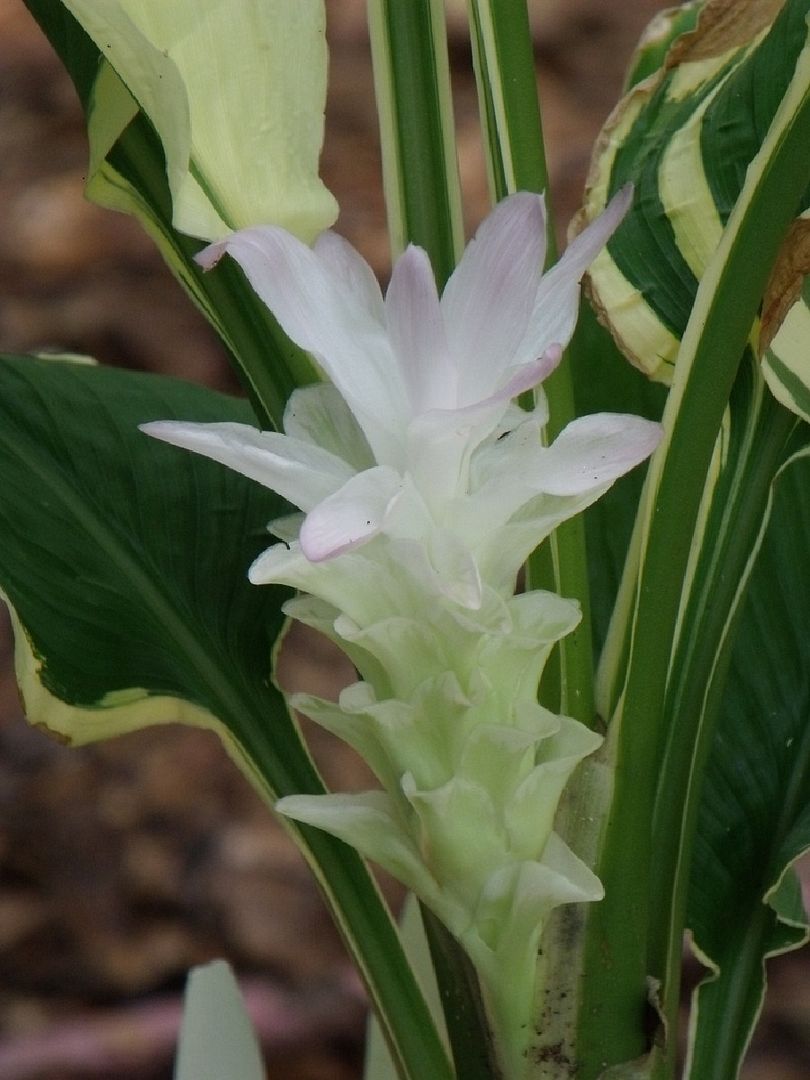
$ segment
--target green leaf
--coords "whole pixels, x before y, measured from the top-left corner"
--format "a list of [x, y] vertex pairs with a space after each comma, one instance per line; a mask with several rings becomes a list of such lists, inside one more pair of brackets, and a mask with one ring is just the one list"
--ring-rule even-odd
[[[538, 100], [531, 32], [526, 4], [521, 0], [472, 0], [469, 6], [473, 53], [491, 196], [494, 203], [517, 191], [524, 190], [548, 193], [548, 177]], [[556, 245], [552, 220], [549, 213], [547, 233], [550, 249], [548, 262], [556, 259]]]
[[[422, 988], [434, 1018], [446, 1038], [440, 997], [419, 903], [413, 894], [409, 893], [406, 897], [400, 918], [400, 928], [407, 956]], [[365, 1080], [396, 1080], [396, 1071], [377, 1019], [372, 1015], [369, 1020], [364, 1075]]]
[[176, 1066], [174, 1076], [176, 1080], [264, 1080], [265, 1074], [258, 1045], [236, 981], [230, 968], [224, 961], [219, 960], [192, 969], [188, 978]]
[[380, 127], [385, 197], [392, 254], [397, 255], [411, 242], [427, 250], [440, 288], [454, 268], [463, 244], [460, 184], [457, 166], [444, 7], [438, 0], [368, 0], [368, 15], [376, 98]]
[[[520, 190], [544, 193], [546, 210], [547, 267], [558, 259], [539, 104], [533, 46], [525, 0], [471, 0], [469, 6], [473, 55], [490, 190], [494, 202]], [[541, 701], [553, 710], [562, 711], [589, 725], [593, 723], [593, 672], [588, 575], [583, 521], [578, 517], [562, 524], [542, 547], [531, 556], [526, 567], [526, 588], [547, 588], [579, 601], [583, 615], [579, 626], [557, 646], [547, 666], [541, 688]], [[561, 364], [544, 385], [550, 417], [545, 436], [549, 442], [575, 417], [570, 347]]]
[[[724, 444], [717, 444], [745, 347], [780, 244], [808, 186], [806, 146], [810, 133], [810, 54], [805, 47], [798, 55], [771, 125], [745, 175], [744, 184], [697, 291], [663, 417], [665, 436], [649, 468], [628, 574], [619, 597], [619, 612], [608, 640], [600, 692], [603, 715], [611, 718], [609, 749], [619, 778], [604, 838], [598, 872], [605, 885], [606, 898], [589, 916], [581, 1050], [588, 1077], [603, 1059], [616, 1063], [641, 1055], [647, 1043], [643, 1022], [648, 974], [662, 981], [667, 1011], [676, 1009], [679, 959], [672, 950], [679, 941], [678, 882], [688, 864], [690, 803], [699, 787], [701, 761], [692, 757], [703, 716], [701, 709], [669, 712], [672, 652], [679, 638], [700, 634], [705, 628], [680, 621], [694, 570], [694, 550], [704, 541], [705, 489], [710, 490]], [[759, 525], [756, 495], [750, 504], [740, 501], [738, 562], [725, 574], [735, 585], [745, 573], [744, 543], [753, 545]], [[674, 296], [678, 291], [678, 268], [647, 250], [645, 256], [661, 290], [670, 280]], [[652, 163], [645, 160], [647, 146], [636, 146], [641, 174], [635, 199], [643, 212], [652, 197], [646, 182]], [[683, 836], [683, 846], [662, 845], [657, 818], [650, 821], [655, 806], [664, 810], [663, 820]], [[776, 429], [777, 439], [764, 464], [775, 470], [790, 422]], [[620, 248], [630, 264], [633, 229]], [[722, 633], [729, 609], [717, 608]], [[686, 762], [689, 787], [679, 782]], [[705, 643], [708, 656], [713, 656], [716, 642]], [[733, 588], [723, 602], [736, 603]], [[678, 753], [663, 757], [670, 746]]]
[[[652, 377], [669, 383], [679, 346], [696, 294], [698, 282], [718, 245], [724, 227], [743, 186], [747, 168], [757, 152], [780, 105], [805, 41], [809, 0], [788, 0], [783, 6], [768, 0], [747, 4], [745, 10], [727, 0], [711, 0], [703, 6], [697, 31], [677, 38], [657, 76], [635, 86], [618, 106], [597, 144], [583, 215], [588, 221], [601, 211], [611, 194], [630, 178], [636, 183], [637, 197], [630, 213], [591, 268], [590, 275], [596, 300], [624, 354]], [[798, 367], [789, 336], [771, 342], [774, 370], [780, 361]], [[810, 205], [810, 176], [798, 209]], [[665, 27], [670, 34], [682, 16]]]
[[138, 432], [137, 423], [158, 418], [230, 419], [248, 423], [253, 419], [248, 404], [183, 382], [51, 359], [5, 358], [0, 369], [0, 520], [3, 536], [0, 563], [3, 588], [26, 631], [44, 688], [78, 710], [91, 710], [97, 726], [109, 703], [111, 724], [118, 709], [135, 705], [148, 716], [151, 697], [177, 697], [239, 729], [244, 717], [277, 705], [280, 698], [266, 687], [270, 652], [284, 622], [279, 607], [286, 594], [283, 589], [253, 590], [245, 579], [246, 566], [265, 544], [264, 524], [286, 508], [277, 496], [239, 476], [168, 450]]
[[[242, 769], [271, 804], [283, 794], [323, 792], [323, 786], [279, 691], [270, 681], [271, 656], [283, 630], [283, 588], [250, 586], [245, 575], [250, 562], [267, 543], [266, 523], [287, 509], [277, 496], [233, 471], [151, 440], [136, 429], [138, 423], [156, 419], [251, 422], [248, 404], [177, 380], [64, 361], [6, 357], [0, 361], [0, 585], [15, 612], [18, 672], [29, 719], [71, 741], [82, 742], [170, 719], [215, 728]], [[354, 852], [316, 829], [292, 828], [365, 980], [403, 1077], [418, 1078], [423, 1067], [442, 1080], [450, 1077], [446, 1056], [405, 959], [390, 917], [364, 864]]]
[[631, 59], [624, 89], [628, 91], [648, 77], [656, 74], [663, 65], [667, 54], [674, 41], [683, 34], [693, 30], [706, 0], [692, 0], [675, 7], [667, 8], [658, 13], [645, 30]]
[[760, 1010], [765, 987], [765, 958], [797, 947], [810, 938], [810, 930], [792, 864], [810, 845], [810, 607], [810, 572], [805, 541], [810, 532], [810, 459], [804, 454], [787, 467], [777, 480], [771, 517], [753, 572], [703, 789], [689, 895], [689, 922], [699, 956], [714, 970], [695, 992], [691, 1024], [689, 1077], [735, 1077]]
[[764, 304], [761, 341], [763, 375], [772, 393], [784, 406], [805, 420], [810, 420], [810, 349], [807, 342], [810, 329], [810, 277], [806, 276], [810, 268], [810, 211], [796, 221], [782, 249]]
[[[635, 368], [627, 364], [607, 331], [597, 321], [592, 309], [583, 303], [570, 351], [576, 400], [576, 414], [580, 416], [598, 412], [626, 412], [660, 422], [666, 398], [666, 388], [647, 379]], [[620, 479], [584, 513], [590, 583], [594, 652], [598, 657], [605, 640], [627, 554], [646, 470], [646, 463]]]

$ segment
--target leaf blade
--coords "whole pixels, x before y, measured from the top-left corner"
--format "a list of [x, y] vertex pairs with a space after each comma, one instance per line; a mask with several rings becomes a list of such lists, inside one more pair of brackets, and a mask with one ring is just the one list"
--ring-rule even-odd
[[[64, 736], [88, 740], [151, 722], [179, 720], [215, 727], [239, 765], [271, 806], [279, 795], [324, 790], [279, 690], [269, 681], [271, 654], [285, 623], [280, 607], [287, 590], [249, 585], [245, 574], [251, 558], [266, 545], [265, 524], [285, 508], [278, 496], [230, 471], [151, 440], [136, 429], [139, 422], [161, 418], [250, 421], [248, 404], [174, 379], [60, 361], [17, 357], [0, 360], [0, 583], [25, 630], [17, 650], [30, 664], [22, 679], [33, 680], [48, 693], [27, 702], [48, 707], [47, 722]], [[357, 855], [322, 832], [304, 827], [291, 829], [314, 872], [379, 1011], [402, 1076], [416, 1078], [425, 1064], [442, 1080], [451, 1076], [444, 1052], [375, 884]], [[55, 700], [63, 707], [54, 719]]]

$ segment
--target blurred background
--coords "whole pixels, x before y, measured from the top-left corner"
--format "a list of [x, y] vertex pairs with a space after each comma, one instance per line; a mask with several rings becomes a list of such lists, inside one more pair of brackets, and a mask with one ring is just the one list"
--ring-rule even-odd
[[[269, 1077], [287, 1080], [353, 1080], [361, 1075], [364, 998], [302, 860], [210, 734], [189, 729], [152, 730], [79, 751], [67, 750], [24, 724], [13, 679], [8, 624], [0, 617], [0, 1080], [169, 1080], [185, 973], [190, 965], [224, 955], [236, 968], [265, 1048]], [[72, 87], [20, 0], [0, 0], [0, 352], [56, 347], [95, 356], [106, 363], [182, 376], [224, 390], [236, 388], [217, 342], [134, 223], [83, 201], [86, 150], [83, 122]], [[619, 93], [626, 62], [642, 28], [659, 7], [657, 0], [531, 0], [554, 202], [562, 228], [578, 206], [593, 139]], [[323, 176], [342, 207], [337, 228], [361, 250], [384, 279], [389, 268], [363, 0], [327, 0], [332, 60]], [[776, 961], [764, 1017], [744, 1080], [806, 1080], [810, 1075], [810, 958], [793, 956]], [[470, 230], [487, 211], [487, 198], [463, 3], [451, 3], [449, 15], [460, 163]], [[283, 659], [286, 686], [333, 695], [352, 674], [325, 643], [298, 635]], [[367, 781], [362, 766], [341, 746], [316, 733], [311, 736], [328, 782], [341, 788], [361, 787]]]

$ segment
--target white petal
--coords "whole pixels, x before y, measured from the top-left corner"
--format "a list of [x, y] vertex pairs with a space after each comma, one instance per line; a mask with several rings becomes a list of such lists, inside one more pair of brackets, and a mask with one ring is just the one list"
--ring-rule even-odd
[[284, 414], [283, 424], [286, 434], [295, 439], [324, 448], [345, 461], [359, 472], [374, 465], [374, 458], [363, 432], [336, 387], [329, 383], [319, 383], [294, 390], [287, 403]]
[[357, 296], [351, 289], [357, 273], [347, 275], [336, 266], [332, 250], [325, 259], [284, 230], [269, 225], [238, 231], [197, 258], [206, 267], [226, 250], [242, 267], [253, 289], [273, 313], [289, 337], [301, 347], [311, 352], [352, 409], [378, 458], [389, 460], [396, 455], [396, 433], [400, 427], [404, 389], [384, 326], [368, 311], [366, 291]]
[[350, 550], [369, 540], [380, 531], [389, 505], [402, 486], [402, 477], [395, 471], [383, 465], [355, 475], [339, 490], [323, 501], [308, 514], [301, 528], [299, 539], [305, 556], [312, 562], [320, 562]]
[[545, 215], [542, 197], [523, 192], [514, 195], [500, 203], [482, 224], [447, 284], [442, 299], [442, 308], [449, 341], [463, 380], [463, 404], [489, 394], [496, 387], [503, 369], [512, 363], [516, 347], [522, 338], [532, 311], [545, 255]]
[[609, 485], [648, 457], [660, 441], [662, 430], [660, 425], [632, 415], [601, 413], [578, 418], [567, 425], [549, 449], [539, 450], [536, 474], [527, 477], [528, 483], [536, 490], [554, 495], [577, 496]]
[[507, 369], [504, 379], [496, 392], [488, 400], [493, 402], [500, 400], [510, 400], [533, 388], [543, 381], [554, 371], [561, 361], [563, 352], [562, 347], [558, 344], [552, 342], [538, 358], [520, 366]]
[[274, 519], [268, 523], [267, 530], [272, 536], [286, 544], [291, 544], [297, 540], [304, 517], [303, 513], [293, 513]]
[[268, 548], [255, 559], [248, 572], [248, 579], [253, 584], [259, 585], [272, 584], [285, 584], [297, 589], [309, 590], [309, 583], [307, 579], [307, 571], [311, 566], [302, 554], [299, 543], [292, 544], [282, 543], [275, 544]]
[[140, 425], [140, 430], [157, 439], [195, 452], [219, 462], [268, 487], [303, 510], [309, 510], [341, 487], [353, 474], [352, 468], [339, 458], [327, 451], [276, 432], [263, 432], [246, 425], [235, 423], [219, 423], [203, 424], [168, 421], [158, 421]]
[[431, 564], [436, 571], [440, 593], [467, 609], [478, 610], [482, 604], [482, 584], [478, 568], [472, 555], [467, 546], [448, 529], [438, 529], [433, 531], [429, 537], [428, 552]]
[[282, 798], [276, 805], [276, 810], [283, 815], [324, 830], [352, 845], [365, 857], [372, 859], [420, 895], [431, 897], [435, 890], [435, 886], [412, 839], [402, 829], [393, 800], [380, 790], [352, 794], [333, 794], [313, 796], [295, 795]]
[[631, 185], [627, 185], [614, 197], [600, 216], [572, 241], [559, 261], [542, 279], [535, 298], [533, 309], [524, 338], [516, 350], [521, 363], [543, 351], [553, 342], [566, 347], [574, 329], [578, 313], [581, 278], [623, 219], [632, 201], [633, 190]]
[[394, 266], [385, 301], [388, 331], [410, 399], [414, 412], [418, 413], [430, 408], [452, 407], [456, 404], [457, 372], [449, 354], [433, 271], [426, 251], [411, 244]]
[[332, 230], [327, 230], [320, 235], [312, 246], [324, 265], [331, 269], [337, 278], [343, 281], [347, 289], [366, 310], [370, 317], [381, 323], [385, 317], [383, 299], [379, 284], [369, 265], [352, 246], [349, 242]]

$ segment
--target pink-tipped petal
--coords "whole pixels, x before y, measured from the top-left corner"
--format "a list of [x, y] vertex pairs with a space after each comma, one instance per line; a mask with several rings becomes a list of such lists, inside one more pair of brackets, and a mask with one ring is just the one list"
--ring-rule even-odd
[[456, 402], [457, 373], [450, 359], [433, 271], [427, 253], [421, 248], [410, 245], [394, 266], [385, 301], [388, 332], [414, 413], [435, 407], [452, 407]]
[[510, 400], [542, 383], [556, 368], [562, 359], [563, 349], [559, 344], [553, 343], [545, 351], [543, 355], [513, 372], [506, 371], [507, 380], [488, 401]]
[[504, 199], [481, 225], [447, 284], [441, 302], [450, 344], [465, 387], [465, 400], [491, 392], [499, 380], [504, 368], [513, 364], [515, 351], [524, 334], [532, 310], [545, 256], [545, 215], [543, 197], [523, 192]]
[[271, 489], [303, 510], [311, 509], [341, 487], [353, 475], [353, 471], [344, 461], [325, 450], [275, 432], [263, 432], [246, 425], [235, 423], [214, 423], [206, 424], [169, 421], [158, 421], [140, 425], [140, 430], [153, 438], [202, 455], [220, 463]]
[[328, 253], [323, 256], [277, 226], [263, 226], [236, 231], [223, 241], [224, 249], [238, 262], [258, 296], [266, 304], [291, 339], [312, 354], [342, 394], [362, 426], [372, 446], [387, 458], [394, 452], [404, 389], [384, 327], [366, 306], [369, 290], [365, 288], [359, 302], [352, 287], [363, 274], [358, 268], [359, 255], [351, 259], [352, 271], [347, 273], [345, 251], [338, 255], [331, 241], [321, 241]]
[[301, 528], [299, 539], [303, 553], [310, 562], [320, 562], [350, 550], [368, 541], [381, 530], [389, 504], [401, 489], [403, 479], [393, 470], [382, 465], [356, 475], [340, 489], [313, 509], [307, 516]]
[[203, 249], [194, 256], [194, 260], [203, 270], [208, 271], [215, 267], [226, 251], [226, 241], [219, 241], [209, 245]]
[[662, 432], [661, 425], [633, 415], [602, 413], [578, 418], [567, 425], [549, 448], [540, 451], [538, 473], [529, 480], [535, 489], [548, 494], [566, 496], [578, 496], [593, 490], [605, 488], [648, 457], [659, 443]]
[[564, 254], [551, 270], [544, 275], [537, 291], [527, 331], [517, 350], [519, 359], [545, 348], [553, 341], [565, 347], [573, 334], [579, 309], [580, 285], [582, 277], [623, 219], [632, 202], [633, 190], [631, 185], [626, 185], [611, 201], [601, 215], [586, 227], [568, 246]]

